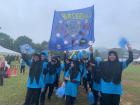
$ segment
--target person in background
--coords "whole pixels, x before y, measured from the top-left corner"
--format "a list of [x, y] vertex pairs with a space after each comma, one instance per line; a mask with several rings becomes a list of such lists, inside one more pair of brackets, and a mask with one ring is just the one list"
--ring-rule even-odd
[[5, 67], [4, 63], [5, 62], [1, 63], [0, 72], [0, 86], [3, 86], [4, 82], [4, 67], [5, 69], [4, 65]]
[[40, 58], [40, 54], [37, 53], [33, 54], [33, 55], [31, 60], [29, 60], [26, 54], [23, 54], [22, 57], [23, 59], [29, 67], [30, 68], [29, 70], [29, 74], [27, 84], [27, 90], [25, 100], [24, 105], [39, 105], [39, 100], [41, 91], [45, 86], [43, 72], [42, 63]]
[[4, 78], [8, 78], [10, 76], [8, 72], [9, 70], [10, 72], [10, 66], [5, 59], [5, 63], [4, 72]]
[[81, 74], [79, 66], [79, 62], [74, 59], [74, 60], [71, 61], [71, 65], [69, 69], [66, 73], [65, 78], [65, 90], [66, 100], [66, 104], [64, 105], [74, 105], [75, 103], [76, 98], [78, 93], [78, 87], [80, 84], [80, 82]]
[[25, 62], [21, 57], [20, 62], [20, 73], [22, 74], [23, 73], [24, 75], [25, 71], [25, 67], [26, 63]]
[[5, 64], [5, 60], [4, 56], [0, 56], [0, 86], [3, 86], [4, 82], [4, 72]]
[[100, 79], [101, 85], [101, 105], [119, 105], [120, 103], [120, 97], [122, 94], [122, 90], [121, 79], [123, 70], [133, 61], [133, 54], [132, 49], [129, 44], [127, 46], [129, 54], [129, 58], [125, 61], [120, 62], [118, 56], [116, 52], [112, 50], [110, 52], [109, 50], [108, 56], [108, 60], [106, 61], [101, 62], [100, 65], [101, 81]]

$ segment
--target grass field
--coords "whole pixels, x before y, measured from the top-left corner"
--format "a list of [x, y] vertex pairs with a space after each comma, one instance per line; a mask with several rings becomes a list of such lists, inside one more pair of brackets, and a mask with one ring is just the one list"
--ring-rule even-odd
[[[12, 77], [8, 79], [5, 79], [5, 83], [3, 87], [0, 87], [0, 105], [21, 105], [23, 104], [26, 92], [26, 86], [27, 72], [24, 76], [18, 73], [19, 74], [15, 77]], [[140, 65], [132, 65], [127, 68], [123, 74], [123, 79], [124, 90], [124, 94], [121, 99], [121, 105], [140, 105]], [[77, 99], [76, 105], [88, 105], [86, 95], [80, 87], [79, 93], [79, 97]], [[64, 105], [64, 100], [62, 99], [57, 98], [54, 94], [51, 102], [46, 101], [46, 104], [49, 105]]]

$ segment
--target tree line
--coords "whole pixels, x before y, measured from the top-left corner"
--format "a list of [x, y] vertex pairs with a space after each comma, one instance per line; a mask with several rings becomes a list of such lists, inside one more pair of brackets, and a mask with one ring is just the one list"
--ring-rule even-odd
[[[8, 49], [18, 52], [20, 52], [20, 45], [26, 44], [26, 43], [32, 46], [33, 48], [34, 49], [39, 52], [43, 50], [48, 49], [48, 42], [46, 41], [44, 41], [40, 43], [34, 43], [31, 38], [28, 37], [24, 35], [22, 36], [20, 36], [14, 40], [14, 39], [10, 37], [11, 36], [5, 33], [0, 33], [0, 45]], [[106, 49], [103, 51], [99, 50], [101, 49], [99, 48], [95, 50], [94, 55], [96, 56], [100, 56], [105, 59], [107, 59], [108, 51], [111, 49]], [[115, 50], [118, 54], [118, 56], [122, 58], [126, 58], [128, 57], [127, 50], [125, 49], [117, 48], [112, 49]], [[55, 52], [57, 51], [51, 51], [51, 54], [54, 55], [58, 55], [62, 56], [63, 54], [63, 52], [59, 51]], [[137, 55], [135, 56], [133, 57], [136, 58], [140, 55], [140, 51], [135, 49], [133, 49], [134, 55]]]
[[26, 44], [26, 43], [30, 45], [37, 51], [41, 51], [48, 48], [48, 42], [46, 41], [44, 41], [40, 43], [34, 43], [31, 38], [28, 37], [24, 35], [22, 36], [20, 36], [14, 40], [14, 39], [10, 37], [11, 36], [5, 33], [0, 33], [0, 45], [8, 49], [18, 52], [20, 52], [20, 45]]

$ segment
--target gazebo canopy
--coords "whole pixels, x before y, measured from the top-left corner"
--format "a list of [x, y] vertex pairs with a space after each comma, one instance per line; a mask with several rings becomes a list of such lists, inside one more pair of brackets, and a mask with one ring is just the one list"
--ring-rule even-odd
[[0, 54], [3, 55], [8, 55], [21, 56], [21, 54], [17, 52], [7, 49], [1, 46], [0, 47]]

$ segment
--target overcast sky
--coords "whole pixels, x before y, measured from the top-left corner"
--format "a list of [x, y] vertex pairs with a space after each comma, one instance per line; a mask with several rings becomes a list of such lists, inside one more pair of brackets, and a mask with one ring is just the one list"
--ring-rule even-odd
[[100, 47], [105, 47], [109, 48], [114, 47], [118, 47], [118, 41], [121, 36], [126, 37], [130, 42], [134, 48], [136, 48], [140, 49], [140, 0], [0, 0], [0, 27], [2, 27], [1, 31], [0, 32], [4, 32], [8, 34], [13, 38], [16, 39], [18, 36], [25, 35], [29, 37], [35, 42], [49, 41], [50, 37], [51, 30], [53, 17], [54, 10], [70, 10], [88, 7], [94, 4], [95, 8], [95, 46]]

